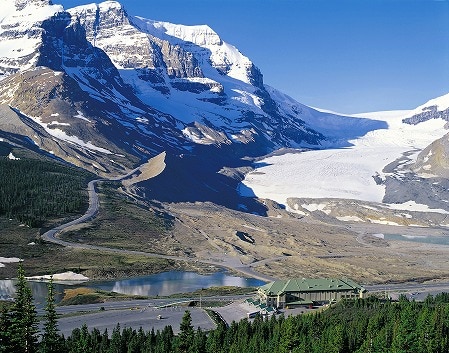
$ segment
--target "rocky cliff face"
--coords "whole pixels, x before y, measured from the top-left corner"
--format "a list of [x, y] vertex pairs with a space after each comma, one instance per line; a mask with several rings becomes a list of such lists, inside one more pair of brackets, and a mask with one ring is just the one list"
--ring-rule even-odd
[[[196, 143], [209, 144], [233, 143], [237, 141], [251, 142], [258, 138], [266, 140], [267, 148], [275, 146], [293, 145], [297, 146], [303, 143], [318, 145], [324, 137], [309, 127], [293, 111], [291, 116], [280, 113], [278, 105], [265, 89], [261, 72], [250, 60], [239, 53], [237, 49], [222, 41], [218, 35], [207, 26], [185, 26], [153, 21], [128, 15], [125, 9], [118, 3], [110, 2], [97, 5], [81, 6], [68, 11], [78, 18], [85, 29], [88, 40], [107, 54], [119, 71], [124, 81], [136, 89], [139, 99], [173, 115], [187, 125], [183, 130], [185, 137]], [[168, 96], [173, 105], [186, 107], [185, 114], [175, 115], [172, 109], [167, 109], [165, 101]], [[253, 131], [248, 139], [243, 138]], [[210, 138], [217, 135], [218, 139]]]
[[434, 119], [442, 119], [449, 122], [449, 94], [446, 95], [432, 99], [429, 101], [413, 110], [411, 114], [407, 118], [403, 119], [404, 124], [405, 123], [414, 125]]
[[[22, 133], [48, 152], [50, 140], [57, 141], [61, 148], [51, 150], [55, 155], [101, 174], [118, 173], [128, 168], [139, 160], [145, 160], [164, 151], [172, 155], [201, 154], [212, 154], [215, 158], [229, 162], [228, 153], [235, 160], [243, 156], [259, 156], [281, 147], [318, 147], [332, 140], [332, 136], [314, 128], [317, 122], [334, 118], [332, 114], [321, 113], [301, 105], [276, 90], [265, 85], [260, 70], [234, 47], [224, 41], [208, 26], [186, 26], [154, 21], [132, 16], [119, 3], [112, 1], [73, 8], [66, 11], [60, 6], [44, 0], [3, 0], [4, 11], [0, 15], [0, 103], [9, 107], [36, 128], [33, 137], [29, 128], [23, 127]], [[352, 121], [356, 119], [338, 117], [339, 121]]]
[[15, 0], [15, 6], [18, 11], [20, 11], [24, 9], [24, 8], [28, 6], [43, 7], [48, 5], [52, 5], [52, 1], [50, 0]]
[[2, 8], [0, 16], [0, 77], [6, 75], [34, 66], [39, 58], [39, 51], [45, 31], [42, 27], [42, 22], [63, 10], [62, 6], [52, 4], [51, 1], [41, 0], [5, 0], [1, 3]]
[[[446, 135], [441, 138], [436, 140], [420, 152], [411, 167], [412, 171], [416, 173], [423, 178], [449, 178], [449, 135]], [[440, 119], [449, 122], [449, 95], [445, 95], [431, 100], [415, 109], [407, 118], [402, 121], [407, 124], [415, 125], [433, 120]], [[440, 183], [436, 180], [435, 185]], [[446, 129], [449, 124], [446, 122]]]

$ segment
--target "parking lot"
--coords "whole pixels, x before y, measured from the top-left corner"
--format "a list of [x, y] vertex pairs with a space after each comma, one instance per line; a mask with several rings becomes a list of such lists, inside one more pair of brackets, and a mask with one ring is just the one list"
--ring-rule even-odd
[[200, 327], [204, 330], [209, 330], [215, 328], [215, 324], [203, 309], [192, 307], [172, 307], [159, 309], [152, 307], [141, 306], [130, 309], [117, 309], [101, 311], [84, 315], [80, 315], [61, 318], [58, 321], [60, 332], [66, 336], [70, 335], [73, 329], [82, 327], [85, 323], [90, 330], [96, 327], [101, 333], [107, 328], [109, 335], [119, 322], [121, 329], [131, 327], [137, 330], [141, 327], [146, 331], [153, 330], [162, 330], [166, 325], [171, 325], [175, 333], [179, 332], [179, 327], [183, 316], [186, 310], [189, 310], [192, 318], [192, 324], [195, 328]]
[[[214, 329], [216, 325], [203, 308], [182, 306], [171, 306], [163, 308], [157, 307], [151, 304], [141, 302], [126, 308], [115, 306], [108, 307], [104, 310], [99, 310], [99, 305], [87, 306], [93, 311], [86, 313], [80, 312], [71, 314], [70, 311], [58, 320], [60, 332], [67, 337], [76, 328], [81, 328], [85, 323], [91, 331], [95, 327], [102, 333], [107, 328], [109, 335], [119, 322], [121, 329], [129, 327], [136, 329], [142, 327], [145, 331], [154, 330], [162, 330], [166, 325], [171, 325], [175, 334], [179, 332], [179, 327], [183, 316], [186, 310], [190, 311], [194, 328], [200, 327], [203, 330], [209, 330]], [[248, 313], [255, 311], [255, 307], [241, 299], [236, 300], [225, 306], [221, 307], [213, 307], [212, 310], [220, 314], [223, 319], [229, 324], [236, 320], [236, 322], [248, 317]], [[292, 315], [299, 315], [316, 309], [301, 308], [285, 309], [279, 312], [277, 315], [283, 314], [286, 317]], [[64, 307], [70, 309], [72, 307]]]

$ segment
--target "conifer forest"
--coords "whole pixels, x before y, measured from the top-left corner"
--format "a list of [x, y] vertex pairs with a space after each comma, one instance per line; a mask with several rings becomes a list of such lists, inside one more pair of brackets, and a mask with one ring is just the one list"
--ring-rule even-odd
[[87, 179], [92, 177], [90, 173], [52, 161], [46, 161], [31, 159], [10, 160], [0, 157], [0, 178], [1, 182], [0, 189], [0, 216], [5, 216], [19, 221], [30, 227], [41, 227], [46, 220], [66, 216], [66, 215], [83, 213], [87, 208], [88, 200], [86, 191]]

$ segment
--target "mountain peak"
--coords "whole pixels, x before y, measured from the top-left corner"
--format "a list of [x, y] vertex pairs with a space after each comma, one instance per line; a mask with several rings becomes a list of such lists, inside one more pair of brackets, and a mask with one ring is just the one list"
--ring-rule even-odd
[[63, 11], [62, 5], [53, 5], [53, 2], [50, 0], [5, 0], [1, 1], [2, 9], [0, 16], [0, 23], [5, 24], [5, 20], [10, 20], [11, 16], [16, 18], [21, 16], [25, 22], [30, 22], [35, 20], [36, 16], [40, 18], [43, 12], [53, 11], [53, 13]]
[[183, 42], [188, 42], [200, 46], [221, 45], [222, 43], [221, 38], [212, 28], [207, 25], [187, 25], [175, 24], [167, 22], [151, 20], [136, 16], [136, 19], [140, 20], [138, 24], [147, 32], [158, 37], [165, 35], [178, 39]]
[[106, 12], [113, 11], [124, 12], [122, 13], [126, 14], [126, 10], [122, 4], [120, 2], [116, 1], [102, 1], [104, 2], [97, 3], [93, 3], [84, 5], [80, 5], [70, 9], [70, 11], [78, 14], [80, 13], [94, 11]]
[[25, 7], [30, 6], [41, 7], [49, 5], [53, 5], [52, 1], [50, 0], [15, 0], [15, 6], [18, 11], [20, 11], [24, 9]]
[[99, 7], [103, 8], [118, 9], [124, 9], [123, 5], [117, 1], [111, 0], [109, 1], [104, 1], [99, 4]]
[[[90, 157], [96, 162], [89, 167], [106, 173], [117, 168], [117, 158], [126, 154], [143, 159], [161, 152], [182, 153], [210, 148], [226, 148], [236, 155], [262, 155], [278, 147], [318, 146], [326, 137], [302, 119], [307, 116], [316, 117], [314, 112], [307, 113], [307, 108], [295, 109], [296, 103], [286, 106], [284, 96], [275, 94], [264, 85], [262, 74], [252, 62], [235, 47], [223, 41], [213, 29], [206, 25], [188, 26], [130, 16], [118, 1], [108, 1], [75, 7], [64, 11], [62, 7], [47, 0], [7, 0], [0, 17], [0, 78], [6, 82], [0, 90], [0, 101], [12, 107], [33, 121], [46, 139], [58, 138], [63, 143], [75, 144], [82, 152], [72, 152], [73, 162], [84, 167]], [[108, 162], [108, 155], [116, 152], [113, 162]], [[53, 153], [62, 155], [61, 151], [48, 147]], [[25, 84], [17, 88], [17, 82]], [[35, 136], [27, 130], [27, 136]], [[28, 96], [24, 105], [22, 98]], [[36, 144], [45, 148], [38, 140]], [[93, 157], [92, 154], [107, 155]]]

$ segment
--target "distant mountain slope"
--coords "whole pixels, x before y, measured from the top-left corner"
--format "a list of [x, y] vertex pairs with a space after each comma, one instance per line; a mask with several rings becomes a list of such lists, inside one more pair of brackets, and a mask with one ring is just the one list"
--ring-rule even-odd
[[436, 119], [440, 118], [444, 120], [449, 121], [449, 94], [433, 99], [418, 107], [409, 113], [408, 117], [404, 118], [403, 122], [410, 124], [416, 124], [432, 119]]
[[[125, 9], [118, 2], [112, 1], [77, 7], [66, 11], [46, 0], [5, 0], [6, 11], [0, 21], [0, 75], [6, 78], [0, 88], [0, 103], [8, 105], [37, 122], [54, 138], [61, 138], [91, 154], [92, 150], [105, 154], [112, 153], [117, 156], [131, 154], [141, 159], [146, 159], [163, 151], [177, 154], [191, 151], [198, 145], [239, 145], [240, 155], [261, 155], [282, 147], [320, 147], [341, 140], [351, 138], [353, 133], [362, 134], [381, 126], [369, 120], [355, 119], [322, 113], [300, 104], [272, 88], [264, 85], [261, 71], [234, 47], [226, 43], [208, 26], [186, 26], [154, 21], [128, 15]], [[107, 162], [107, 155], [97, 159], [94, 171], [102, 173], [118, 172], [119, 168]], [[333, 119], [335, 128], [351, 133], [333, 135], [328, 123]], [[48, 78], [53, 74], [47, 70], [53, 70], [55, 78], [50, 85]], [[29, 90], [38, 91], [36, 95], [27, 94]], [[360, 124], [356, 129], [346, 127]], [[82, 162], [83, 166], [89, 168], [89, 163]]]
[[289, 145], [298, 146], [302, 144], [318, 145], [325, 137], [303, 122], [297, 114], [289, 116], [280, 112], [278, 103], [274, 101], [264, 87], [262, 75], [257, 67], [234, 47], [222, 41], [216, 33], [207, 26], [186, 26], [148, 20], [138, 17], [129, 16], [124, 8], [117, 2], [107, 2], [98, 4], [77, 7], [68, 11], [74, 16], [77, 16], [85, 29], [88, 40], [94, 45], [104, 50], [119, 71], [124, 81], [133, 87], [139, 98], [144, 102], [179, 119], [184, 125], [181, 130], [185, 138], [199, 144], [217, 144], [246, 143], [262, 139], [268, 148]]
[[[265, 85], [261, 71], [235, 47], [225, 42], [208, 25], [188, 26], [151, 20], [129, 15], [120, 3], [112, 0], [66, 10], [48, 0], [3, 0], [0, 23], [0, 138], [36, 148], [101, 175], [112, 176], [124, 174], [141, 162], [166, 151], [166, 169], [146, 185], [154, 195], [169, 200], [215, 200], [236, 206], [239, 202], [230, 196], [248, 168], [253, 157], [260, 157], [281, 148], [323, 149], [332, 147], [343, 148], [354, 146], [360, 138], [389, 128], [389, 122], [381, 118], [352, 117], [319, 111], [301, 104], [274, 88]], [[428, 118], [428, 112], [446, 113], [431, 106], [408, 117], [407, 123], [418, 123]]]
[[[436, 177], [449, 178], [449, 134], [448, 134], [434, 141], [419, 154], [412, 168], [417, 173], [421, 176], [427, 178], [434, 178]], [[408, 124], [413, 124], [415, 125], [433, 119], [441, 119], [448, 122], [445, 128], [449, 127], [449, 94], [433, 99], [413, 110], [403, 121]]]

